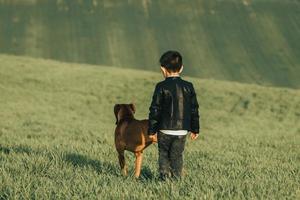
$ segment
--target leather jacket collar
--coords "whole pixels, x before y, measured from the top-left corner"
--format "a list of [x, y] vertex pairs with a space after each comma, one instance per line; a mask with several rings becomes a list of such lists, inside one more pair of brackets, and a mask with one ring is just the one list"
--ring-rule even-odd
[[172, 80], [177, 79], [181, 79], [181, 77], [179, 76], [168, 76], [170, 77], [166, 77], [165, 80]]

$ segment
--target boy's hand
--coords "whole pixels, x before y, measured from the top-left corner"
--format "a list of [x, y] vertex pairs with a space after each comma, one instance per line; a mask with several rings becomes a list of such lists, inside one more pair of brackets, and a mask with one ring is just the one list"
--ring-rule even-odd
[[190, 136], [192, 140], [196, 140], [199, 135], [199, 134], [191, 132]]
[[157, 133], [149, 135], [149, 137], [154, 143], [157, 142]]

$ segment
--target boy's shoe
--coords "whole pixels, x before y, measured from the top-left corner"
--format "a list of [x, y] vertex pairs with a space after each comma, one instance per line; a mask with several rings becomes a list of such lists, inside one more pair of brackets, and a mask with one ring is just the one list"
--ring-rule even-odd
[[159, 181], [166, 181], [169, 177], [169, 175], [168, 174], [164, 174], [160, 173], [159, 177]]

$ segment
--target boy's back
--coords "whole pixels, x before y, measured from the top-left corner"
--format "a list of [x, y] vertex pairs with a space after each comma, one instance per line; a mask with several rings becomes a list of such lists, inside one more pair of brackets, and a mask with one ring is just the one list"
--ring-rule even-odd
[[175, 51], [169, 51], [164, 53], [160, 59], [162, 73], [165, 78], [165, 80], [157, 84], [152, 98], [152, 102], [150, 108], [148, 133], [151, 137], [155, 137], [157, 134], [159, 154], [159, 164], [160, 178], [164, 181], [171, 171], [172, 177], [180, 177], [182, 172], [183, 160], [183, 154], [187, 133], [191, 131], [191, 138], [196, 139], [199, 132], [199, 123], [198, 104], [194, 88], [192, 83], [185, 81], [180, 78], [180, 74], [183, 68], [181, 55]]
[[181, 79], [179, 76], [175, 76], [171, 77], [168, 77], [163, 81], [157, 84], [154, 92], [152, 102], [150, 108], [149, 120], [150, 120], [149, 128], [149, 132], [155, 133], [159, 130], [186, 130], [197, 133], [199, 132], [199, 126], [198, 105], [195, 92], [192, 83]]

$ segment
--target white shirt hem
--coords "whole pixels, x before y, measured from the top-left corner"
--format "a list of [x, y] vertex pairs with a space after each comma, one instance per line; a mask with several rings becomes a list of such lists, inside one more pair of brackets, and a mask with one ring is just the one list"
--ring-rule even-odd
[[178, 136], [183, 135], [187, 135], [188, 133], [188, 131], [186, 130], [160, 130], [160, 132], [161, 132], [168, 135], [174, 135]]

